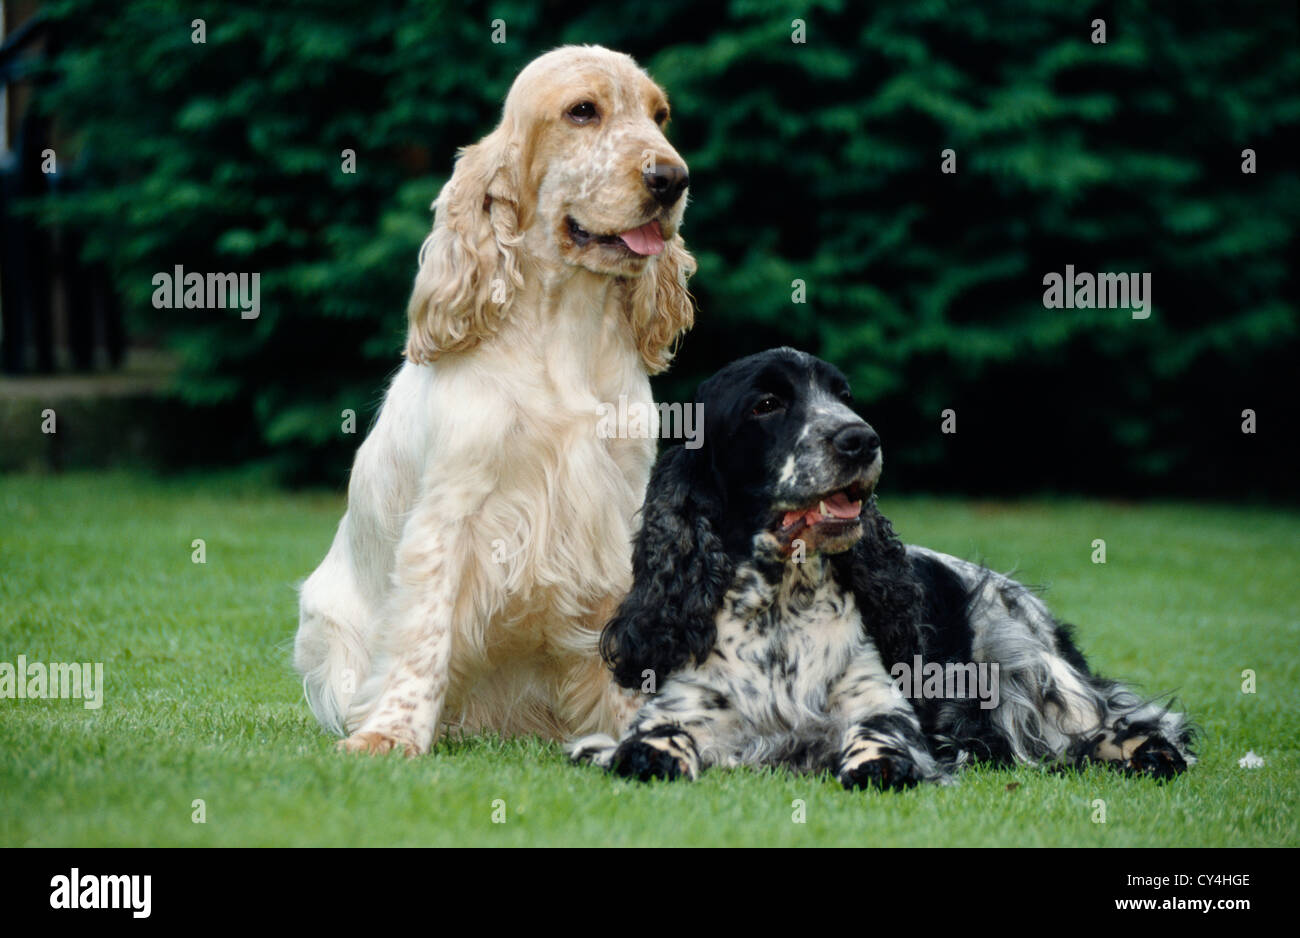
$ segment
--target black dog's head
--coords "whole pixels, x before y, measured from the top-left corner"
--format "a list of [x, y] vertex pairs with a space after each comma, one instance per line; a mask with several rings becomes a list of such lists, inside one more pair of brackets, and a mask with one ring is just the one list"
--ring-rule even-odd
[[702, 385], [698, 394], [704, 410], [704, 444], [699, 458], [709, 461], [727, 509], [718, 519], [724, 544], [745, 550], [758, 537], [758, 549], [788, 556], [801, 546], [803, 554], [841, 552], [851, 547], [863, 534], [860, 514], [880, 475], [882, 461], [879, 436], [852, 408], [849, 382], [836, 367], [803, 352], [784, 347], [748, 357], [728, 365]]
[[602, 650], [620, 685], [640, 686], [650, 670], [661, 680], [690, 658], [703, 661], [715, 639], [714, 618], [739, 564], [751, 558], [766, 568], [826, 556], [846, 589], [854, 590], [865, 616], [902, 623], [912, 615], [916, 592], [907, 587], [904, 550], [871, 498], [883, 464], [877, 433], [852, 408], [848, 382], [837, 368], [806, 353], [782, 347], [731, 363], [701, 385], [696, 397], [703, 410], [703, 438], [698, 450], [676, 445], [663, 454], [651, 475], [633, 558], [635, 585], [602, 636]]

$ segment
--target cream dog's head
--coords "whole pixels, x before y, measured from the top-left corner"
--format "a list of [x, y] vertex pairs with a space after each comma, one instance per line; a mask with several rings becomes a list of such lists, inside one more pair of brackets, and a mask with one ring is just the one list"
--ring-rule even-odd
[[651, 373], [665, 368], [673, 340], [693, 323], [693, 308], [684, 283], [695, 268], [679, 234], [689, 182], [687, 166], [663, 134], [670, 113], [666, 95], [629, 56], [598, 47], [563, 47], [538, 57], [519, 74], [507, 96], [500, 124], [486, 138], [462, 151], [454, 173], [435, 202], [435, 226], [421, 253], [421, 265], [408, 312], [411, 321], [406, 354], [414, 361], [431, 361], [443, 353], [467, 349], [493, 334], [510, 309], [516, 290], [523, 284], [520, 251], [541, 265], [578, 267], [595, 274], [629, 280], [628, 313], [644, 363]]

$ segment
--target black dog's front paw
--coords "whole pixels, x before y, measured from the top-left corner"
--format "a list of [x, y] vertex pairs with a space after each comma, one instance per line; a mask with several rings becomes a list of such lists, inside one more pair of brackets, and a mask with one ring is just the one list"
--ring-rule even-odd
[[914, 787], [922, 780], [922, 775], [913, 761], [902, 753], [892, 753], [854, 763], [840, 770], [838, 777], [843, 787], [849, 790], [873, 788], [883, 790], [899, 790]]
[[690, 773], [688, 768], [677, 754], [639, 739], [633, 739], [620, 744], [614, 753], [609, 766], [610, 771], [621, 776], [636, 779], [643, 782], [655, 779], [674, 780]]

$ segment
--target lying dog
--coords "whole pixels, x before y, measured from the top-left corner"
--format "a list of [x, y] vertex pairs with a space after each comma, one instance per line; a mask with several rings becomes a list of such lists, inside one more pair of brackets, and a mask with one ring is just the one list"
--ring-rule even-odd
[[[1080, 764], [1091, 759], [1159, 778], [1173, 777], [1194, 762], [1187, 719], [1091, 673], [1065, 626], [1024, 586], [984, 568], [931, 550], [903, 546], [876, 507], [873, 493], [882, 465], [879, 437], [852, 409], [848, 383], [838, 369], [787, 347], [735, 361], [700, 386], [705, 444], [694, 451], [680, 446], [665, 453], [652, 474], [633, 560], [635, 584], [602, 635], [602, 649], [619, 685], [652, 693], [620, 741], [597, 735], [571, 744], [571, 756], [637, 779], [695, 777], [707, 766], [783, 764], [804, 771], [831, 770], [845, 787], [906, 787], [920, 780], [944, 781], [965, 761]], [[910, 699], [896, 680], [919, 663], [927, 673], [964, 673], [981, 666], [997, 680], [997, 695], [919, 693], [942, 686], [915, 674]]]

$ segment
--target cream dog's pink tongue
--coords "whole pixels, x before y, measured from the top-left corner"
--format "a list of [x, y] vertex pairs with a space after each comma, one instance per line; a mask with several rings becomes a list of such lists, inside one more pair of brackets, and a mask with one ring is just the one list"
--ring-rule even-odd
[[619, 237], [632, 251], [640, 255], [652, 256], [657, 255], [663, 251], [665, 244], [658, 221], [654, 220], [636, 229], [621, 233]]

